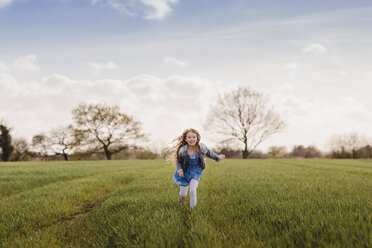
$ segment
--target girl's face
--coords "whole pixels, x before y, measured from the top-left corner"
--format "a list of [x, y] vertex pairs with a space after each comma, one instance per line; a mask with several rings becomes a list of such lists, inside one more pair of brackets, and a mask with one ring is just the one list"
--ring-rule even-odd
[[197, 134], [192, 132], [188, 132], [186, 135], [186, 141], [189, 146], [192, 146], [196, 144], [197, 142]]

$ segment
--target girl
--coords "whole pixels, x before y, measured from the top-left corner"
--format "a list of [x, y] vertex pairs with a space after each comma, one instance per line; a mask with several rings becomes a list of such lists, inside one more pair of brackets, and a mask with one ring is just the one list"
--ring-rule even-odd
[[197, 202], [196, 191], [197, 186], [205, 168], [205, 156], [213, 159], [218, 162], [220, 160], [225, 158], [225, 154], [218, 155], [209, 150], [204, 144], [200, 143], [201, 136], [197, 130], [191, 128], [185, 130], [182, 135], [177, 138], [177, 143], [175, 146], [176, 150], [174, 156], [177, 162], [177, 169], [173, 176], [173, 179], [176, 184], [180, 186], [180, 194], [179, 203], [183, 205], [187, 194], [188, 186], [190, 184], [190, 208], [195, 207]]

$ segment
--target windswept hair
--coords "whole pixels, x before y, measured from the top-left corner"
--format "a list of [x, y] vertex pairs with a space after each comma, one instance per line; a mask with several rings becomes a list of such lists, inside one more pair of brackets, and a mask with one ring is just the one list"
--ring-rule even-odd
[[176, 143], [172, 146], [171, 151], [172, 149], [172, 159], [177, 160], [178, 158], [178, 154], [181, 147], [187, 144], [186, 139], [186, 137], [187, 133], [191, 132], [196, 134], [197, 136], [197, 140], [196, 144], [198, 145], [201, 139], [201, 137], [199, 133], [196, 129], [191, 128], [187, 128], [189, 129], [184, 130], [184, 132], [178, 137], [173, 140], [172, 143]]

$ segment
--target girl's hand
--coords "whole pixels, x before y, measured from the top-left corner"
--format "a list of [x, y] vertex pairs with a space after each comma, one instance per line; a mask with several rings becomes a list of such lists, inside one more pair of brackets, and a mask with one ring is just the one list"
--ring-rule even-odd
[[181, 171], [178, 173], [179, 177], [184, 177], [184, 173]]
[[221, 160], [225, 158], [225, 155], [224, 154], [220, 154]]

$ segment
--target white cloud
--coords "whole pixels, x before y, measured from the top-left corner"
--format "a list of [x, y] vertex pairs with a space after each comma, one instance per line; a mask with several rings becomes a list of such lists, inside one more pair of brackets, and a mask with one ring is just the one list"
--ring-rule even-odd
[[[302, 99], [295, 95], [283, 93], [284, 94], [276, 94], [272, 96], [272, 100], [276, 109], [282, 113], [288, 125], [287, 129], [276, 136], [271, 140], [279, 145], [284, 143], [291, 144], [315, 145], [324, 150], [328, 149], [327, 143], [333, 133], [352, 132], [358, 132], [369, 135], [368, 127], [372, 121], [371, 109], [364, 103], [354, 98], [349, 96], [336, 99], [329, 103], [315, 99]], [[283, 143], [283, 138], [287, 141]]]
[[355, 104], [356, 102], [356, 101], [353, 97], [349, 96], [347, 96], [342, 99], [345, 104]]
[[368, 103], [366, 105], [365, 103], [366, 110], [367, 108], [370, 112], [371, 111], [372, 114], [372, 103]]
[[112, 70], [117, 69], [118, 66], [114, 63], [113, 62], [109, 62], [105, 64], [91, 62], [91, 63], [88, 64], [88, 65], [95, 73], [99, 73], [103, 70]]
[[3, 118], [7, 120], [13, 125], [17, 135], [23, 136], [29, 139], [38, 132], [46, 131], [58, 125], [64, 125], [72, 122], [71, 110], [81, 102], [89, 102], [113, 104], [119, 105], [122, 112], [127, 113], [143, 123], [143, 131], [151, 134], [150, 139], [160, 141], [169, 141], [178, 135], [185, 128], [190, 126], [202, 129], [200, 119], [206, 109], [208, 101], [208, 94], [218, 95], [214, 90], [206, 90], [209, 81], [196, 77], [185, 77], [177, 75], [164, 79], [149, 75], [139, 75], [124, 81], [111, 79], [99, 80], [76, 80], [64, 75], [56, 74], [49, 75], [38, 82], [20, 82], [3, 73], [0, 73], [0, 112]]
[[292, 62], [290, 62], [286, 64], [285, 67], [289, 69], [295, 70], [299, 67], [298, 63]]
[[313, 43], [315, 44], [311, 44], [306, 47], [302, 50], [304, 53], [321, 54], [325, 53], [327, 50], [323, 45], [318, 43]]
[[0, 61], [0, 73], [5, 73], [9, 72], [9, 68], [4, 62]]
[[[2, 73], [0, 70], [0, 91], [2, 94], [6, 94], [10, 88], [14, 87], [17, 83], [17, 82], [14, 77], [13, 77], [7, 73]], [[1, 99], [1, 94], [0, 97]]]
[[185, 60], [180, 60], [175, 58], [169, 57], [168, 57], [163, 60], [163, 62], [164, 64], [169, 65], [175, 66], [180, 68], [184, 68], [190, 64], [189, 61]]
[[[176, 5], [180, 0], [106, 0], [107, 4], [117, 10], [121, 13], [131, 16], [140, 16], [146, 19], [162, 20], [172, 12], [172, 7]], [[95, 4], [100, 0], [91, 0], [91, 4]]]
[[146, 96], [153, 94], [159, 88], [162, 83], [162, 80], [153, 76], [149, 75], [140, 75], [127, 80], [125, 83], [130, 90], [132, 92], [138, 94], [142, 96]]
[[72, 85], [73, 83], [71, 79], [63, 75], [58, 74], [55, 74], [48, 76], [43, 79], [43, 84], [47, 87], [49, 87], [55, 89], [59, 89], [59, 87], [64, 87], [68, 85]]
[[10, 64], [10, 69], [19, 72], [36, 72], [40, 71], [40, 68], [35, 63], [37, 59], [36, 55], [34, 54], [29, 54], [15, 60], [11, 66]]
[[0, 9], [3, 8], [4, 8], [8, 6], [13, 2], [15, 1], [13, 0], [0, 0]]
[[284, 84], [283, 84], [278, 87], [278, 90], [283, 91], [292, 91], [294, 90], [294, 86], [292, 84], [288, 83]]

